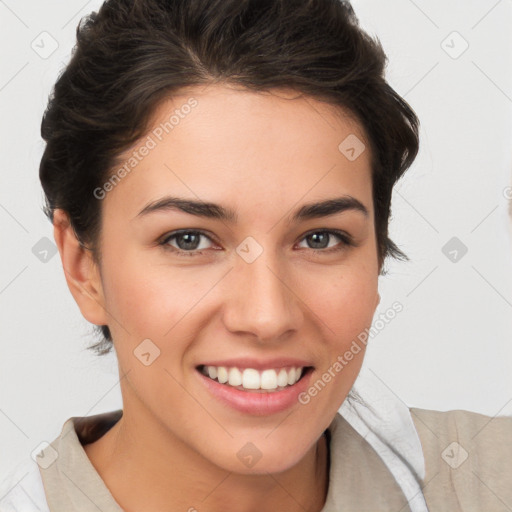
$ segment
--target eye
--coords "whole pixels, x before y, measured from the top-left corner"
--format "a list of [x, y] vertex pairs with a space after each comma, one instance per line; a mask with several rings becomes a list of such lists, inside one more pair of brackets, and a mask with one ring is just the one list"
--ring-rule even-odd
[[[351, 236], [343, 232], [336, 230], [318, 230], [307, 233], [303, 239], [311, 244], [313, 249], [319, 249], [321, 250], [315, 252], [326, 252], [328, 253], [342, 250], [346, 247], [355, 245]], [[329, 247], [328, 244], [330, 240], [332, 240], [333, 236], [337, 237], [342, 243]]]
[[[166, 249], [177, 253], [181, 255], [191, 256], [195, 255], [202, 254], [202, 250], [208, 247], [201, 247], [200, 240], [203, 237], [211, 241], [213, 240], [204, 233], [200, 231], [184, 230], [174, 232], [164, 238], [159, 244], [163, 246]], [[174, 247], [170, 244], [171, 240], [175, 240], [178, 247]]]

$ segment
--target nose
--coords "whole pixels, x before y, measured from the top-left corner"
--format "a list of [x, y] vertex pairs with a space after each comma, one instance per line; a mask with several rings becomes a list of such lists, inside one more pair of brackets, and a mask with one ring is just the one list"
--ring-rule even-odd
[[276, 258], [271, 255], [271, 251], [265, 251], [253, 262], [249, 263], [242, 258], [237, 258], [235, 265], [228, 277], [225, 306], [223, 318], [226, 327], [231, 333], [250, 335], [256, 340], [266, 343], [276, 341], [280, 341], [293, 332], [299, 330], [304, 318], [303, 311], [304, 303], [300, 300], [299, 291], [289, 269], [285, 269], [285, 265]]

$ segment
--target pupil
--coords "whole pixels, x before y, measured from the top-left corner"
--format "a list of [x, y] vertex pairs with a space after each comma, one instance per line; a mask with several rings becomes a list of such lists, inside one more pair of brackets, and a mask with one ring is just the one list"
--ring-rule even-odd
[[[317, 244], [319, 238], [323, 238], [324, 242], [327, 241], [328, 235], [327, 233], [315, 233], [309, 236], [309, 238], [313, 240], [313, 244], [315, 248], [319, 248], [319, 246], [314, 244]], [[321, 240], [320, 243], [320, 248], [324, 248], [327, 246], [326, 245], [321, 243]]]
[[[186, 240], [185, 244], [179, 243], [180, 249], [196, 249], [197, 245], [198, 239], [199, 238], [197, 234], [193, 234], [188, 233], [184, 234], [183, 234], [178, 237], [178, 240], [188, 239], [188, 243]], [[190, 239], [194, 239], [195, 237], [195, 244], [194, 241], [190, 241]]]

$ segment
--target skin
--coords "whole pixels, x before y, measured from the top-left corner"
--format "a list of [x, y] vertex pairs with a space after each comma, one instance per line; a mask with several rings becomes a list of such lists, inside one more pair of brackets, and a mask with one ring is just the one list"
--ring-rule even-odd
[[[315, 368], [310, 383], [314, 383], [345, 352], [359, 333], [370, 327], [378, 301], [378, 259], [375, 233], [369, 145], [355, 161], [349, 161], [337, 147], [350, 133], [367, 140], [359, 124], [337, 108], [287, 90], [257, 93], [224, 85], [196, 86], [160, 105], [153, 115], [153, 127], [166, 119], [192, 96], [199, 102], [102, 201], [101, 266], [94, 263], [91, 252], [80, 247], [63, 211], [55, 211], [54, 232], [70, 289], [84, 317], [93, 324], [110, 326], [117, 355], [124, 412], [121, 420], [97, 441], [83, 448], [118, 503], [127, 511], [184, 511], [194, 507], [200, 512], [320, 511], [325, 503], [328, 484], [327, 446], [322, 434], [332, 421], [358, 375], [364, 356], [364, 347], [306, 406], [298, 403], [283, 412], [260, 417], [239, 412], [214, 399], [198, 377], [195, 366], [208, 359], [292, 357], [306, 358]], [[218, 203], [237, 211], [238, 223], [202, 218], [172, 209], [136, 217], [146, 204], [167, 195]], [[293, 211], [301, 205], [348, 194], [367, 206], [369, 217], [352, 209], [327, 217], [288, 223]], [[167, 241], [168, 250], [157, 243], [174, 230], [191, 228], [207, 231], [196, 246], [203, 254], [178, 256], [171, 249], [189, 250], [183, 237]], [[347, 246], [333, 233], [322, 246], [307, 238], [307, 233], [337, 228], [351, 235], [358, 246]], [[160, 349], [160, 355], [147, 367], [133, 354], [137, 346], [148, 337]], [[250, 265], [235, 250], [250, 235], [264, 250]], [[252, 442], [263, 456], [251, 469], [242, 464], [236, 454], [248, 442]], [[329, 254], [321, 251], [338, 246], [340, 250]]]

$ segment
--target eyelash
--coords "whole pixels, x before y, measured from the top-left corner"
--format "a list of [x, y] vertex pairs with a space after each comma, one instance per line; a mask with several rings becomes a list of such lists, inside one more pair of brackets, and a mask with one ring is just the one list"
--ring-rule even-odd
[[[163, 247], [163, 249], [171, 252], [180, 256], [186, 256], [188, 257], [202, 255], [205, 250], [195, 250], [185, 251], [171, 246], [167, 243], [172, 239], [184, 234], [188, 234], [201, 235], [207, 238], [213, 242], [215, 242], [212, 238], [202, 231], [198, 230], [184, 229], [183, 230], [175, 231], [171, 233], [158, 243], [158, 245]], [[337, 246], [327, 249], [309, 249], [315, 252], [329, 253], [337, 252], [349, 247], [355, 247], [356, 245], [352, 237], [342, 231], [329, 229], [322, 230], [319, 229], [306, 233], [300, 241], [301, 241], [311, 235], [319, 233], [334, 235], [341, 239], [341, 246]]]

